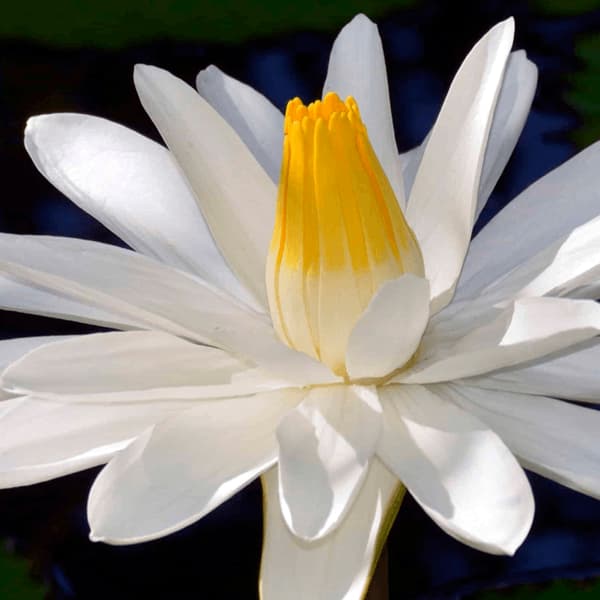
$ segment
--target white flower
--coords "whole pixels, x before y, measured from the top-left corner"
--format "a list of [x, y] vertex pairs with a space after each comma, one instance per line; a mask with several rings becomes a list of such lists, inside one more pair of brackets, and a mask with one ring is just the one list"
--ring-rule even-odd
[[298, 100], [290, 103], [277, 220], [275, 214], [283, 134], [283, 116], [264, 97], [211, 66], [198, 75], [198, 92], [161, 69], [139, 65], [134, 76], [139, 96], [170, 150], [116, 124], [85, 115], [57, 114], [30, 119], [25, 144], [37, 167], [52, 183], [129, 244], [135, 251], [77, 239], [0, 235], [0, 304], [3, 308], [106, 325], [125, 332], [9, 340], [0, 345], [6, 399], [0, 404], [0, 486], [26, 485], [108, 462], [94, 483], [87, 506], [93, 539], [121, 545], [153, 539], [195, 522], [260, 474], [265, 486], [266, 529], [260, 588], [263, 599], [349, 599], [361, 597], [405, 486], [426, 512], [450, 535], [486, 552], [513, 554], [530, 529], [535, 504], [521, 465], [590, 495], [600, 494], [600, 413], [555, 399], [599, 401], [600, 307], [596, 302], [600, 257], [599, 145], [589, 148], [526, 190], [483, 229], [469, 247], [472, 225], [511, 154], [531, 103], [537, 72], [522, 51], [511, 53], [513, 20], [498, 24], [471, 51], [455, 77], [435, 125], [421, 148], [398, 157], [394, 138], [383, 54], [375, 25], [360, 15], [342, 30], [333, 47], [324, 91], [355, 98], [370, 136], [365, 135], [354, 103], [327, 96], [345, 125], [338, 132], [324, 105], [306, 109]]

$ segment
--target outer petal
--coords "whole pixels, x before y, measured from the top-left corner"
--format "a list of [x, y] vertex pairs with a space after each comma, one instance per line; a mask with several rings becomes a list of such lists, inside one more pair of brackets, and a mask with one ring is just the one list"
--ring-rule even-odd
[[[485, 153], [477, 201], [476, 217], [485, 205], [512, 153], [525, 123], [537, 85], [537, 66], [527, 59], [524, 51], [520, 50], [510, 54], [495, 111]], [[411, 189], [428, 141], [428, 136], [422, 144], [400, 156], [406, 196], [410, 196]]]
[[351, 332], [346, 353], [346, 367], [351, 378], [381, 377], [404, 365], [416, 351], [429, 318], [429, 286], [427, 280], [411, 275], [406, 275], [395, 280], [386, 282], [377, 292]]
[[97, 219], [137, 251], [173, 266], [193, 272], [246, 301], [251, 301], [251, 297], [235, 278], [217, 249], [194, 198], [170, 153], [162, 146], [126, 128], [101, 118], [75, 114], [55, 114], [30, 118], [25, 132], [25, 146], [38, 169], [62, 192], [80, 207]]
[[315, 540], [328, 534], [341, 522], [358, 493], [368, 470], [370, 460], [375, 450], [381, 427], [381, 410], [375, 388], [345, 385], [341, 386], [311, 389], [300, 405], [283, 419], [277, 430], [279, 445], [279, 492], [283, 516], [290, 530], [296, 535], [306, 540]]
[[274, 431], [283, 414], [303, 397], [299, 390], [224, 400], [211, 400], [199, 403], [194, 407], [171, 418], [149, 430], [116, 456], [99, 475], [91, 490], [88, 503], [88, 515], [92, 540], [118, 544], [136, 543], [164, 536], [197, 521], [271, 466], [277, 460], [277, 448]]
[[37, 394], [94, 394], [182, 386], [230, 384], [232, 374], [245, 370], [245, 365], [218, 348], [196, 345], [166, 333], [154, 331], [133, 332], [113, 332], [80, 336], [38, 348], [13, 364], [3, 373], [2, 382], [4, 388], [22, 393]]
[[366, 479], [347, 517], [333, 533], [315, 542], [307, 543], [294, 536], [285, 525], [279, 503], [277, 468], [273, 468], [263, 476], [265, 530], [261, 568], [260, 600], [332, 600], [358, 600], [364, 597], [379, 554], [400, 504], [404, 490], [397, 480], [378, 459], [374, 459]]
[[404, 189], [394, 133], [385, 62], [381, 40], [376, 26], [365, 15], [359, 14], [341, 30], [333, 46], [330, 56], [327, 76], [324, 86], [323, 95], [331, 91], [335, 92], [342, 98], [352, 95], [358, 103], [363, 121], [367, 127], [371, 143], [401, 205], [404, 206]]
[[451, 344], [443, 344], [443, 338], [436, 338], [435, 329], [423, 341], [422, 358], [413, 368], [397, 376], [394, 380], [406, 383], [426, 383], [451, 380], [480, 374], [535, 359], [555, 352], [591, 338], [600, 333], [600, 306], [593, 301], [556, 298], [526, 298], [515, 302], [490, 323], [476, 328], [468, 334]]
[[258, 162], [276, 184], [278, 182], [281, 165], [283, 140], [283, 115], [267, 98], [249, 86], [225, 74], [212, 64], [198, 74], [196, 84], [199, 93], [227, 122], [236, 132], [252, 153]]
[[66, 404], [28, 397], [7, 399], [0, 404], [0, 487], [6, 488], [37, 483], [104, 463], [147, 428], [178, 411], [191, 406], [191, 402], [158, 401], [143, 406], [127, 404]]
[[600, 187], [598, 180], [600, 169], [600, 144], [598, 143], [583, 151], [529, 187], [511, 202], [487, 224], [471, 243], [458, 286], [456, 299], [474, 298], [491, 283], [497, 280], [514, 268], [569, 233], [578, 226], [599, 215]]
[[567, 349], [561, 352], [519, 366], [511, 367], [486, 375], [465, 380], [466, 385], [480, 388], [556, 397], [576, 401], [600, 403], [600, 378], [597, 373], [600, 362], [600, 343], [596, 337], [595, 339]]
[[537, 83], [537, 66], [527, 59], [525, 51], [521, 50], [510, 54], [494, 115], [485, 154], [479, 189], [476, 212], [476, 217], [480, 214], [503, 171], [514, 149], [523, 128], [533, 100]]
[[237, 276], [263, 305], [267, 306], [264, 278], [266, 257], [274, 223], [276, 192], [275, 186], [231, 127], [207, 102], [185, 83], [161, 69], [138, 64], [135, 71], [134, 81], [142, 103], [183, 170], [195, 194], [200, 207], [220, 250]]
[[[139, 254], [113, 246], [78, 239], [0, 234], [0, 273], [17, 280], [24, 288], [23, 308], [16, 297], [11, 298], [18, 309], [29, 310], [31, 303], [27, 290], [32, 290], [35, 305], [39, 289], [77, 302], [76, 307], [91, 305], [92, 314], [97, 314], [96, 306], [101, 307], [101, 314], [109, 311], [117, 316], [115, 320], [137, 328], [162, 330], [189, 339], [229, 349], [236, 354], [249, 357], [256, 363], [278, 373], [279, 377], [304, 378], [303, 382], [312, 383], [335, 379], [324, 365], [283, 345], [276, 337], [269, 319], [198, 278], [165, 266]], [[62, 317], [63, 300], [55, 304], [44, 301], [44, 313]]]
[[598, 433], [600, 429], [600, 415], [598, 411], [568, 404], [551, 398], [485, 390], [463, 386], [443, 386], [443, 393], [465, 409], [476, 415], [501, 437], [525, 467], [571, 488], [600, 499], [600, 448], [598, 444]]
[[9, 364], [15, 361], [31, 351], [42, 346], [56, 342], [74, 338], [71, 336], [36, 336], [34, 337], [29, 337], [8, 339], [0, 341], [0, 371], [4, 370]]
[[495, 554], [513, 554], [527, 535], [533, 519], [534, 501], [526, 476], [512, 455], [500, 439], [478, 419], [423, 387], [419, 386], [386, 386], [380, 391], [384, 415], [384, 425], [378, 455], [399, 478], [432, 519], [450, 535], [471, 546]]
[[414, 231], [422, 249], [426, 274], [432, 286], [433, 310], [438, 310], [447, 304], [452, 297], [468, 246], [474, 219], [484, 154], [493, 115], [514, 33], [514, 21], [510, 19], [497, 25], [477, 44], [466, 58], [454, 79], [429, 138], [412, 190], [407, 210], [407, 218]]

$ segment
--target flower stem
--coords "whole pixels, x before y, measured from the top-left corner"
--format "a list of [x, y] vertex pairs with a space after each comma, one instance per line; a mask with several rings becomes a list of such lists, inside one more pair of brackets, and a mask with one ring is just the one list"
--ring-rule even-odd
[[377, 564], [375, 572], [372, 578], [368, 592], [364, 600], [389, 600], [389, 577], [387, 544], [385, 544], [381, 552], [381, 554]]

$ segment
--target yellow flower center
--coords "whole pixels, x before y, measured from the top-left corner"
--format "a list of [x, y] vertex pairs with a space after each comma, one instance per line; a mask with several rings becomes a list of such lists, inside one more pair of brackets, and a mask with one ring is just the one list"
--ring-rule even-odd
[[322, 102], [318, 100], [306, 106], [297, 97], [288, 103], [284, 123], [284, 144], [275, 223], [267, 264], [266, 279], [270, 310], [276, 330], [285, 343], [324, 362], [337, 374], [345, 375], [345, 350], [351, 330], [381, 284], [405, 273], [424, 274], [421, 252], [413, 233], [407, 224], [388, 180], [371, 146], [355, 100], [351, 96], [344, 102], [334, 93], [329, 93]]

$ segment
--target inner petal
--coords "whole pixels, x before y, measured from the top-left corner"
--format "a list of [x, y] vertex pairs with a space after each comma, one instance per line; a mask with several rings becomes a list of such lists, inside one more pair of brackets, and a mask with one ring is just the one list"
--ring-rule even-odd
[[349, 96], [344, 103], [335, 93], [330, 93], [306, 107], [298, 97], [288, 103], [284, 124], [284, 146], [275, 225], [267, 263], [266, 280], [271, 314], [278, 334], [290, 346], [323, 361], [338, 375], [346, 375], [345, 352], [351, 330], [375, 293], [384, 282], [407, 273], [423, 276], [423, 261], [415, 236], [407, 224], [387, 178], [372, 148], [355, 100]]

